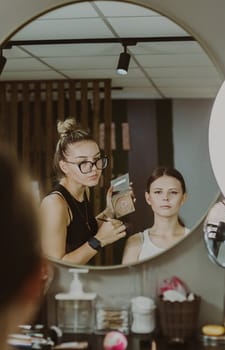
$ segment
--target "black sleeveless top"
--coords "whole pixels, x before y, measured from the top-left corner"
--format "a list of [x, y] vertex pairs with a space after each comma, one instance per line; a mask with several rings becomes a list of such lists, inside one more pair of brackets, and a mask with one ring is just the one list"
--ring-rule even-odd
[[72, 216], [70, 223], [67, 227], [66, 250], [66, 254], [78, 248], [85, 243], [88, 239], [96, 234], [98, 229], [98, 226], [86, 194], [86, 191], [84, 201], [80, 202], [75, 199], [69, 192], [65, 187], [59, 184], [49, 193], [60, 193], [66, 201], [71, 212]]

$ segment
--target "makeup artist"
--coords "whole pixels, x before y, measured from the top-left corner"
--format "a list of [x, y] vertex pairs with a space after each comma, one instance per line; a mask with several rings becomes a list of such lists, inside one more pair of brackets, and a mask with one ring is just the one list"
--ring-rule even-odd
[[125, 226], [120, 220], [113, 219], [113, 211], [111, 203], [112, 189], [110, 188], [107, 193], [107, 208], [95, 218], [89, 200], [89, 188], [98, 185], [103, 169], [107, 167], [108, 160], [106, 156], [101, 154], [99, 147], [88, 131], [79, 128], [74, 118], [69, 118], [62, 122], [58, 121], [57, 126], [59, 138], [56, 148], [54, 159], [54, 169], [58, 179], [58, 183], [54, 189], [42, 200], [41, 209], [42, 243], [45, 254], [49, 257], [60, 259], [76, 264], [87, 264], [103, 247], [112, 243], [122, 238], [126, 235]]

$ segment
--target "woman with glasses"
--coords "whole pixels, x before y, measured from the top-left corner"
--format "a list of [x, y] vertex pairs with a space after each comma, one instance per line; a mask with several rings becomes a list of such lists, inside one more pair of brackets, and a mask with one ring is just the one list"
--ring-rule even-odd
[[107, 198], [108, 207], [95, 218], [89, 200], [89, 188], [98, 185], [103, 169], [106, 168], [108, 160], [106, 156], [102, 155], [96, 142], [87, 131], [79, 128], [73, 118], [69, 118], [62, 122], [58, 122], [57, 127], [60, 136], [57, 144], [54, 159], [54, 166], [59, 182], [53, 190], [43, 200], [41, 204], [42, 231], [43, 245], [44, 252], [50, 257], [60, 259], [77, 264], [86, 264], [105, 246], [114, 242], [126, 236], [125, 227], [121, 221], [112, 218], [113, 214], [111, 203], [111, 189], [108, 191]]
[[129, 237], [126, 243], [123, 256], [122, 263], [125, 264], [143, 260], [159, 254], [170, 247], [175, 244], [189, 233], [190, 231], [183, 223], [179, 216], [179, 211], [186, 199], [186, 187], [184, 179], [181, 173], [177, 169], [166, 167], [156, 167], [153, 171], [147, 182], [145, 197], [146, 202], [150, 206], [154, 216], [153, 225], [142, 232], [136, 233]]

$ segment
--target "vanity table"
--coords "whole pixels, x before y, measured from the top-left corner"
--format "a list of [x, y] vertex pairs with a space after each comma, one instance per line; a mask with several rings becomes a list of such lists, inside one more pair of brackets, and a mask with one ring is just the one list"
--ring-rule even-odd
[[[153, 337], [156, 342], [156, 350], [225, 350], [225, 344], [215, 345], [205, 345], [199, 340], [195, 339], [191, 339], [183, 344], [177, 343], [169, 343], [162, 337]], [[103, 345], [104, 335], [88, 334], [64, 334], [64, 341], [87, 341], [89, 345], [89, 350], [104, 350]], [[151, 345], [152, 335], [131, 334], [127, 336], [128, 341], [128, 345], [127, 350], [151, 350]]]

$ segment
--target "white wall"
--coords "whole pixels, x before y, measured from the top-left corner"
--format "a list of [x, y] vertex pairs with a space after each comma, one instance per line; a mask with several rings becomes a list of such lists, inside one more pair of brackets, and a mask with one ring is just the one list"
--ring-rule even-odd
[[185, 213], [185, 223], [188, 223], [188, 227], [192, 227], [202, 219], [209, 207], [211, 207], [217, 196], [219, 189], [213, 174], [210, 162], [208, 147], [208, 127], [213, 100], [207, 99], [178, 99], [173, 101], [173, 128], [174, 150], [175, 150], [174, 157], [175, 166], [184, 175], [187, 187], [188, 196], [186, 202], [181, 210], [181, 218], [183, 213]]

